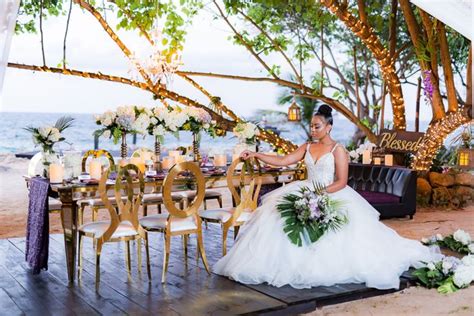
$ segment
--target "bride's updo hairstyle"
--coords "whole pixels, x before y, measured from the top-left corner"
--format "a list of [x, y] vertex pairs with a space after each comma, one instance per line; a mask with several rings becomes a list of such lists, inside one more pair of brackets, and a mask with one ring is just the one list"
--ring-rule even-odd
[[332, 127], [333, 123], [332, 108], [326, 104], [321, 104], [318, 108], [313, 115], [314, 116], [319, 116], [323, 118], [325, 122], [331, 125]]

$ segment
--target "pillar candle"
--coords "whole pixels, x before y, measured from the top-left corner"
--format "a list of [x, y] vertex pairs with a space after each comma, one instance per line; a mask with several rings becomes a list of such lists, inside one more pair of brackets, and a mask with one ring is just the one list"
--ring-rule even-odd
[[182, 154], [181, 153], [181, 152], [177, 150], [172, 150], [168, 151], [168, 156], [171, 157], [175, 157], [175, 161], [176, 159], [176, 157]]
[[169, 157], [164, 157], [162, 163], [162, 168], [165, 169], [170, 169], [175, 163], [175, 158], [173, 157], [167, 156]]
[[49, 172], [50, 182], [53, 183], [61, 183], [63, 180], [64, 173], [64, 169], [62, 165], [52, 163], [49, 167]]
[[365, 164], [370, 164], [371, 162], [371, 154], [370, 150], [367, 150], [367, 149], [363, 151], [363, 156], [362, 163]]
[[393, 155], [389, 154], [386, 154], [384, 158], [385, 164], [387, 166], [393, 166]]
[[381, 163], [381, 158], [379, 157], [375, 157], [374, 160], [374, 164], [376, 165], [380, 165]]
[[92, 179], [99, 179], [101, 178], [102, 170], [102, 166], [99, 160], [93, 158], [89, 164], [89, 173]]
[[132, 164], [136, 165], [143, 174], [145, 170], [145, 163], [143, 159], [143, 157], [131, 157], [130, 162]]
[[225, 154], [216, 154], [214, 157], [214, 166], [219, 167], [223, 167], [227, 166], [227, 155]]

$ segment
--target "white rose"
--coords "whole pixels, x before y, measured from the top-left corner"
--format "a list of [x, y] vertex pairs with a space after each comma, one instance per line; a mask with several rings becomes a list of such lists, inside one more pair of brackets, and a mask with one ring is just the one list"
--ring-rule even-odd
[[40, 127], [38, 130], [39, 134], [44, 138], [47, 138], [50, 133], [52, 128], [48, 126], [46, 127]]
[[456, 286], [460, 288], [463, 287], [468, 286], [473, 280], [473, 271], [472, 267], [463, 265], [460, 265], [456, 270], [453, 277], [453, 281]]
[[442, 235], [440, 234], [436, 234], [436, 237], [437, 241], [442, 241], [444, 239]]
[[57, 128], [53, 127], [54, 128], [51, 128], [50, 134], [48, 138], [50, 141], [55, 142], [59, 141], [59, 140], [61, 136], [59, 130]]
[[111, 134], [112, 133], [108, 130], [107, 130], [103, 132], [102, 136], [106, 138], [110, 138]]
[[442, 265], [442, 269], [444, 274], [448, 274], [452, 268], [453, 267], [453, 263], [449, 261], [445, 260], [443, 260]]
[[429, 243], [429, 239], [424, 237], [421, 239], [421, 242], [424, 244], [428, 244]]
[[464, 256], [461, 261], [462, 261], [462, 265], [463, 263], [464, 265], [472, 267], [474, 270], [474, 255], [466, 255], [468, 256]]
[[210, 124], [206, 123], [203, 125], [204, 130], [205, 129], [209, 129], [210, 128]]
[[454, 239], [459, 242], [463, 244], [463, 245], [467, 245], [471, 243], [471, 239], [470, 234], [460, 229], [458, 229], [453, 235]]
[[427, 268], [432, 271], [436, 269], [435, 264], [433, 262], [429, 262], [427, 265]]
[[153, 130], [153, 135], [157, 136], [161, 136], [165, 134], [166, 132], [165, 128], [161, 125], [156, 126]]
[[473, 254], [474, 252], [474, 243], [470, 243], [472, 244], [469, 244], [468, 249], [471, 254]]

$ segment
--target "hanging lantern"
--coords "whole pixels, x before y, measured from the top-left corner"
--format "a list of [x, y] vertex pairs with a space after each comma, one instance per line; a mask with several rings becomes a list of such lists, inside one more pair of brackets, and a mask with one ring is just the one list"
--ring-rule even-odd
[[460, 148], [458, 151], [458, 166], [461, 168], [465, 169], [469, 169], [474, 168], [474, 149], [464, 148]]
[[288, 121], [293, 121], [293, 122], [302, 120], [301, 119], [301, 113], [300, 109], [295, 100], [294, 98], [293, 101], [291, 105], [288, 110]]

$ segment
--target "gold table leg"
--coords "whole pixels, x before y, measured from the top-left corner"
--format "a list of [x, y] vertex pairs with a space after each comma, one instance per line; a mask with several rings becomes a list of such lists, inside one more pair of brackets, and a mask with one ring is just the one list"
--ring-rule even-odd
[[61, 220], [63, 228], [64, 236], [67, 272], [69, 283], [73, 283], [75, 279], [76, 260], [77, 246], [77, 218], [78, 212], [76, 203], [73, 199], [72, 190], [70, 189], [59, 190], [59, 196], [62, 203]]

